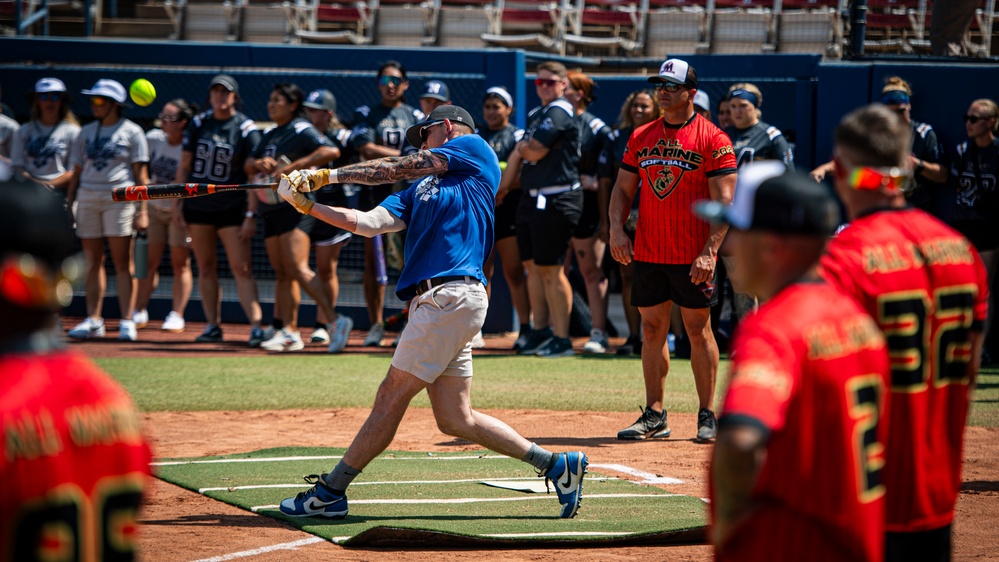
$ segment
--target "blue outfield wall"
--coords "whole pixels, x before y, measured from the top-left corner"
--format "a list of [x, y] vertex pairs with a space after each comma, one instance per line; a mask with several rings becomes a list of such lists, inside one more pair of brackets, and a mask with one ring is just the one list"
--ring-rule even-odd
[[[131, 41], [85, 39], [0, 37], [0, 86], [18, 121], [26, 121], [30, 108], [27, 95], [37, 78], [54, 75], [64, 80], [74, 97], [73, 111], [85, 121], [89, 119], [89, 104], [80, 92], [102, 77], [116, 78], [126, 85], [140, 76], [152, 80], [158, 91], [157, 101], [148, 108], [130, 107], [125, 114], [148, 129], [165, 101], [179, 96], [204, 105], [210, 77], [223, 70], [239, 79], [244, 112], [256, 120], [267, 120], [265, 102], [275, 82], [294, 82], [304, 89], [328, 88], [337, 96], [340, 118], [349, 122], [354, 107], [378, 102], [374, 73], [380, 63], [393, 58], [405, 64], [411, 83], [406, 101], [418, 107], [418, 93], [426, 80], [441, 79], [449, 84], [454, 102], [478, 117], [482, 94], [488, 86], [503, 85], [513, 93], [517, 107], [513, 121], [522, 126], [528, 109], [538, 105], [532, 75], [526, 72], [538, 59], [538, 55], [503, 49], [461, 50], [430, 48], [404, 50], [382, 47]], [[979, 63], [908, 60], [822, 61], [818, 55], [695, 55], [683, 57], [697, 69], [702, 90], [710, 96], [713, 106], [733, 82], [754, 82], [763, 92], [763, 120], [782, 129], [795, 146], [796, 167], [805, 171], [831, 158], [833, 130], [841, 117], [852, 109], [877, 99], [885, 77], [896, 74], [908, 80], [914, 89], [912, 118], [932, 124], [947, 151], [966, 137], [962, 117], [973, 100], [984, 97], [999, 98], [999, 65], [992, 60]], [[649, 87], [645, 77], [658, 71], [657, 60], [615, 61], [615, 74], [597, 74], [598, 98], [589, 110], [613, 126], [624, 99], [634, 90]], [[512, 329], [513, 318], [501, 274], [494, 275], [494, 306], [487, 321], [487, 331]], [[366, 325], [366, 315], [360, 311], [350, 311], [361, 326]], [[630, 75], [620, 71], [631, 64]], [[570, 67], [573, 60], [561, 58]]]

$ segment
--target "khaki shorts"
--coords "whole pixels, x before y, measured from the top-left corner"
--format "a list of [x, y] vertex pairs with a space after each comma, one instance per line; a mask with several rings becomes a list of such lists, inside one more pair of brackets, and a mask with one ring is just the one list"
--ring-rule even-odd
[[182, 247], [188, 245], [188, 240], [186, 229], [180, 228], [172, 221], [172, 209], [156, 206], [149, 204], [148, 209], [149, 216], [148, 239], [149, 244], [162, 244], [167, 243], [172, 247]]
[[92, 239], [108, 237], [127, 237], [132, 235], [133, 229], [133, 220], [136, 213], [136, 203], [123, 203], [113, 202], [110, 195], [110, 191], [101, 191], [79, 190], [77, 194], [76, 233], [80, 239]]
[[472, 358], [470, 341], [480, 330], [485, 320], [488, 304], [487, 292], [480, 282], [453, 281], [442, 285], [413, 298], [410, 304], [408, 324], [403, 331], [392, 361], [393, 367], [405, 371], [430, 384], [440, 376], [472, 377]]

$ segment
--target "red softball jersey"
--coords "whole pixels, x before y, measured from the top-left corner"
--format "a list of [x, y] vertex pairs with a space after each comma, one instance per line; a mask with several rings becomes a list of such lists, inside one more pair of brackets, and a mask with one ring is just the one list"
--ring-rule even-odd
[[634, 252], [636, 260], [655, 264], [691, 264], [702, 251], [709, 235], [710, 225], [692, 213], [692, 204], [710, 198], [708, 178], [736, 173], [737, 169], [733, 147], [729, 137], [709, 121], [695, 113], [694, 117], [678, 127], [667, 124], [664, 119], [659, 119], [635, 130], [628, 142], [620, 168], [639, 175], [640, 187], [639, 214]]
[[134, 559], [138, 524], [138, 510], [150, 473], [151, 450], [141, 432], [139, 415], [129, 395], [97, 366], [78, 353], [60, 352], [46, 355], [26, 353], [0, 356], [0, 417], [4, 435], [0, 449], [0, 560], [130, 560]]
[[851, 298], [821, 281], [790, 284], [743, 321], [736, 333], [730, 383], [719, 421], [719, 432], [738, 424], [756, 426], [769, 435], [765, 460], [751, 495], [753, 510], [715, 554], [719, 561], [759, 562], [792, 561], [881, 561], [884, 555], [884, 489], [882, 474], [887, 427], [881, 422], [885, 410], [886, 382], [889, 366], [884, 338], [875, 323]]
[[885, 481], [887, 486], [887, 530], [893, 532], [917, 532], [941, 528], [952, 522], [956, 500], [960, 490], [963, 434], [968, 412], [971, 377], [967, 371], [971, 356], [970, 332], [982, 330], [987, 311], [988, 295], [987, 276], [979, 255], [964, 237], [927, 213], [917, 209], [885, 209], [857, 218], [831, 241], [821, 262], [823, 276], [855, 299], [873, 316], [884, 333], [891, 356], [891, 416]]

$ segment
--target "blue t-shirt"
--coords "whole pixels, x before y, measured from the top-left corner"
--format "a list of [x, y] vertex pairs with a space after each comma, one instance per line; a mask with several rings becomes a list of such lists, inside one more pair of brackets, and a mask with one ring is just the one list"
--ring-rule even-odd
[[465, 275], [486, 283], [482, 265], [491, 252], [494, 239], [494, 205], [501, 174], [496, 154], [479, 135], [466, 134], [451, 140], [430, 152], [442, 155], [448, 159], [448, 170], [443, 176], [428, 176], [416, 182], [407, 189], [390, 196], [380, 204], [407, 224], [407, 233], [404, 251], [404, 266], [398, 281], [396, 294], [403, 302], [415, 296], [417, 282], [434, 277]]

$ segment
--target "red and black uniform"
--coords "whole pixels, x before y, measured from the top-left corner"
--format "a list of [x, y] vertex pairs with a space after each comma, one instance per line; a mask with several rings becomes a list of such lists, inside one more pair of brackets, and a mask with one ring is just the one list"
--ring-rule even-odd
[[731, 142], [725, 134], [709, 121], [695, 113], [691, 119], [679, 126], [671, 125], [660, 119], [639, 128], [632, 134], [622, 160], [620, 168], [639, 175], [641, 193], [639, 207], [639, 215], [634, 253], [636, 261], [660, 264], [690, 264], [701, 254], [709, 233], [709, 224], [693, 215], [691, 208], [695, 202], [710, 199], [708, 178], [736, 173], [736, 161]]
[[750, 497], [754, 509], [717, 551], [717, 560], [747, 562], [803, 561], [873, 561], [883, 559], [885, 488], [882, 481], [883, 452], [887, 429], [880, 419], [884, 412], [888, 361], [884, 338], [870, 317], [847, 296], [823, 282], [803, 282], [787, 286], [742, 323], [735, 337], [731, 380], [719, 422], [720, 431], [737, 424], [758, 427], [768, 437], [765, 460]]
[[982, 330], [987, 311], [988, 291], [985, 271], [980, 258], [966, 238], [919, 209], [885, 209], [859, 217], [832, 240], [821, 263], [825, 277], [859, 302], [884, 331], [891, 356], [891, 413], [885, 482], [887, 486], [887, 531], [898, 533], [915, 533], [949, 526], [953, 520], [955, 503], [960, 490], [963, 435], [969, 404], [971, 333]]
[[77, 353], [61, 351], [49, 354], [25, 353], [0, 354], [0, 417], [4, 435], [0, 446], [0, 560], [134, 560], [136, 547], [137, 513], [150, 471], [151, 452], [140, 430], [140, 421], [134, 405], [125, 391], [93, 363]]

